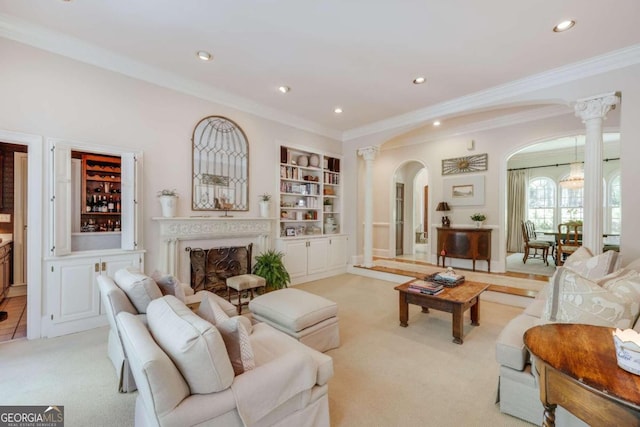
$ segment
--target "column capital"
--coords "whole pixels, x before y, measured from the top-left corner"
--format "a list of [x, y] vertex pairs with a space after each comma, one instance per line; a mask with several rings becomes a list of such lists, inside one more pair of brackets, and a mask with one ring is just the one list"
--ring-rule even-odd
[[606, 115], [610, 110], [615, 109], [616, 105], [620, 102], [620, 98], [613, 92], [612, 93], [604, 94], [592, 97], [577, 100], [574, 106], [574, 110], [577, 117], [581, 118], [583, 122], [593, 119], [601, 118], [602, 119], [606, 118]]
[[357, 152], [358, 154], [364, 158], [364, 160], [370, 161], [374, 160], [377, 155], [379, 151], [379, 146], [369, 146], [367, 147], [359, 148]]

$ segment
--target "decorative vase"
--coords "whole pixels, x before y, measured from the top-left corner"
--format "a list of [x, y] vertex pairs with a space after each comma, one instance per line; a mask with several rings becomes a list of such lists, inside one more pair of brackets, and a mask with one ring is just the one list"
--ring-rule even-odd
[[160, 202], [162, 210], [162, 217], [175, 217], [176, 215], [177, 201], [178, 197], [176, 196], [165, 195], [158, 198]]
[[269, 201], [260, 201], [259, 204], [260, 217], [264, 218], [268, 218], [269, 216], [269, 208], [270, 204]]
[[313, 167], [318, 167], [319, 165], [319, 156], [315, 154], [312, 154], [309, 158], [309, 165]]
[[475, 221], [476, 228], [481, 228], [483, 224], [483, 221]]

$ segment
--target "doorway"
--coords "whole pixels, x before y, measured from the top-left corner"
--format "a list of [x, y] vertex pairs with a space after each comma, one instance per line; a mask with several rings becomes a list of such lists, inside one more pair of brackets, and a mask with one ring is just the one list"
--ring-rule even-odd
[[404, 183], [396, 183], [395, 192], [395, 256], [402, 255], [404, 252], [404, 246], [403, 242], [404, 238]]
[[398, 166], [394, 173], [388, 195], [389, 205], [389, 235], [387, 251], [388, 257], [427, 261], [429, 257], [428, 238], [428, 213], [429, 209], [428, 172], [423, 163], [416, 160], [408, 160]]
[[27, 182], [28, 172], [27, 168], [28, 152], [27, 146], [2, 142], [0, 146], [0, 161], [2, 168], [0, 183], [2, 190], [0, 194], [0, 253], [2, 257], [0, 278], [3, 292], [0, 298], [0, 310], [6, 313], [2, 318], [0, 325], [0, 342], [27, 337], [27, 294], [26, 271], [27, 259], [26, 244], [27, 222]]

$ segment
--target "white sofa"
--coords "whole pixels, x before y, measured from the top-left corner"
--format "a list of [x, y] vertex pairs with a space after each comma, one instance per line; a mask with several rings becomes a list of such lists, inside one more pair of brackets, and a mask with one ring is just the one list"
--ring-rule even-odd
[[213, 299], [207, 299], [208, 309], [201, 308], [199, 313], [213, 321], [215, 325], [192, 312], [181, 302], [170, 295], [151, 301], [147, 314], [148, 326], [132, 313], [120, 312], [117, 316], [117, 324], [133, 376], [138, 387], [135, 414], [135, 426], [175, 426], [196, 425], [219, 426], [329, 426], [328, 389], [327, 381], [333, 376], [333, 364], [331, 358], [298, 342], [294, 339], [264, 323], [252, 325], [240, 316], [230, 317], [221, 314]]
[[[563, 267], [558, 268], [548, 284], [523, 312], [509, 322], [501, 332], [496, 343], [496, 359], [500, 366], [498, 398], [501, 412], [517, 417], [538, 425], [542, 425], [543, 415], [543, 407], [540, 399], [537, 373], [532, 371], [531, 356], [525, 347], [523, 340], [524, 332], [531, 327], [549, 322], [582, 323], [625, 328], [633, 328], [640, 331], [640, 324], [637, 320], [637, 308], [640, 304], [640, 260], [627, 265], [624, 269], [620, 268], [618, 255], [611, 250], [594, 258], [587, 249], [583, 248], [567, 259]], [[588, 306], [582, 307], [574, 302], [589, 303], [589, 296], [592, 291], [596, 295], [607, 295], [626, 305], [630, 312], [625, 312], [627, 318], [614, 318], [612, 314], [604, 310], [589, 310]], [[556, 412], [556, 423], [558, 427], [587, 425], [559, 406]], [[580, 299], [573, 298], [580, 293]]]
[[[98, 276], [97, 280], [110, 328], [108, 339], [108, 355], [115, 369], [118, 380], [118, 392], [131, 392], [136, 390], [135, 382], [130, 372], [116, 324], [116, 318], [119, 312], [127, 312], [139, 317], [142, 322], [146, 324], [146, 307], [152, 299], [161, 297], [163, 293], [157, 283], [149, 277], [131, 269], [124, 269], [113, 275], [120, 283], [108, 276]], [[230, 315], [235, 315], [236, 309], [230, 302], [207, 291], [201, 291], [196, 294], [187, 284], [176, 284], [181, 287], [174, 289], [172, 293], [166, 289], [170, 288], [164, 281], [170, 276], [154, 276], [160, 283], [168, 286], [163, 288], [168, 293], [175, 294], [187, 304], [198, 304], [206, 294], [214, 295], [225, 312]], [[141, 291], [136, 293], [132, 290], [135, 283], [142, 287]], [[122, 288], [128, 289], [136, 303], [135, 305]]]

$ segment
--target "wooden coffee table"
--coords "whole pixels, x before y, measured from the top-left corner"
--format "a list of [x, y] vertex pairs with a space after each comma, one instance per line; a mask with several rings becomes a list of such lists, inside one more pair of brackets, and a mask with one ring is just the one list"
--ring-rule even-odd
[[535, 365], [539, 375], [540, 398], [544, 407], [543, 427], [551, 427], [555, 425], [555, 406], [560, 405], [591, 426], [640, 426], [640, 376], [628, 372], [618, 367], [611, 328], [579, 324], [548, 324], [531, 328], [524, 333], [524, 343], [534, 357]]
[[453, 342], [457, 344], [463, 344], [463, 316], [465, 311], [470, 308], [471, 322], [472, 325], [479, 325], [479, 320], [480, 294], [488, 288], [489, 284], [470, 281], [465, 281], [464, 283], [452, 288], [445, 288], [439, 295], [429, 295], [411, 292], [409, 290], [409, 284], [416, 279], [395, 287], [399, 294], [399, 314], [400, 326], [404, 327], [408, 327], [408, 304], [418, 305], [422, 307], [422, 312], [429, 313], [429, 308], [450, 313], [453, 315], [452, 326]]

